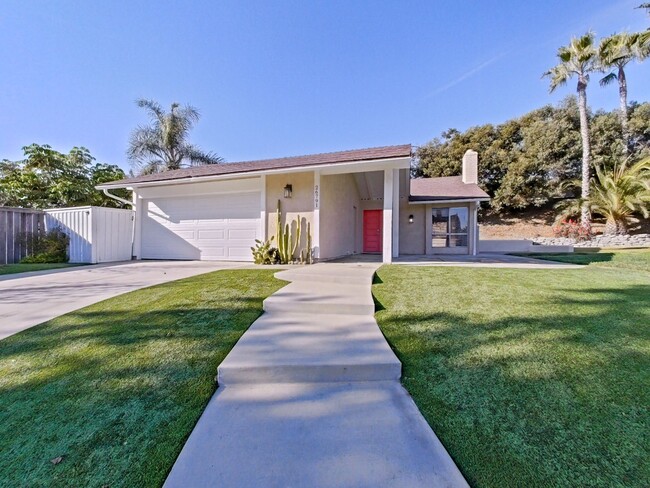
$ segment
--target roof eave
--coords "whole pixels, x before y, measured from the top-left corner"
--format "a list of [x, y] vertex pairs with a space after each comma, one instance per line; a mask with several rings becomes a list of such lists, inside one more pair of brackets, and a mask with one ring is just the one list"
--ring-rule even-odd
[[171, 179], [129, 183], [127, 180], [122, 183], [109, 183], [97, 185], [95, 188], [99, 190], [110, 189], [121, 189], [119, 188], [133, 189], [141, 187], [160, 186], [191, 183], [201, 181], [205, 181], [235, 179], [259, 176], [269, 174], [293, 173], [316, 170], [326, 170], [330, 168], [342, 168], [362, 164], [381, 164], [394, 162], [404, 160], [398, 168], [406, 169], [410, 168], [410, 156], [397, 156], [395, 157], [342, 162], [323, 164], [315, 164], [304, 166], [298, 166], [286, 168], [282, 168], [242, 171], [217, 175], [189, 176]]
[[490, 197], [453, 197], [445, 198], [447, 197], [420, 199], [415, 200], [411, 197], [409, 197], [409, 204], [429, 204], [452, 203], [458, 203], [477, 202], [490, 201]]

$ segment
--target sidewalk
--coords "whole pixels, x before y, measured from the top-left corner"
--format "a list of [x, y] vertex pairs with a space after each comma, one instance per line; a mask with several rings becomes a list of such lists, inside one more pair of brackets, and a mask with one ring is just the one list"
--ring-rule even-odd
[[376, 265], [371, 263], [353, 264], [324, 263], [280, 272], [276, 276], [292, 282], [265, 301], [266, 313], [251, 326], [219, 367], [219, 387], [190, 436], [165, 483], [165, 487], [371, 487], [452, 487], [468, 486], [453, 462], [399, 382], [401, 365], [383, 337], [372, 315], [374, 308], [370, 287]]

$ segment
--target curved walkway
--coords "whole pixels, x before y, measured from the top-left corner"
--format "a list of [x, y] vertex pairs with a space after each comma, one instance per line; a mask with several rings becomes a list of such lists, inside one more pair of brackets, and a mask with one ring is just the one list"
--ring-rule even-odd
[[247, 331], [219, 367], [219, 387], [190, 436], [165, 483], [165, 487], [275, 487], [298, 486], [321, 487], [467, 487], [461, 474], [400, 383], [401, 365], [383, 337], [375, 321], [371, 285], [377, 265], [371, 263], [353, 264], [324, 263], [280, 272], [275, 276], [292, 282], [264, 301], [265, 312]]

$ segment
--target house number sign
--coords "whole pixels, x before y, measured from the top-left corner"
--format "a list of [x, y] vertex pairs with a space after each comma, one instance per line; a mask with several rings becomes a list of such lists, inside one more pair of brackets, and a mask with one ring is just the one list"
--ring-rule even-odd
[[319, 208], [319, 185], [315, 185], [314, 188], [314, 208], [317, 209]]

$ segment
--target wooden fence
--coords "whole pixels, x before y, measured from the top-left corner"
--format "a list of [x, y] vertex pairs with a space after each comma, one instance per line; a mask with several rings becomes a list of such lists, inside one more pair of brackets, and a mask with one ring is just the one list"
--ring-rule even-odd
[[24, 239], [25, 236], [33, 235], [37, 233], [45, 230], [45, 213], [39, 210], [5, 207], [0, 207], [0, 265], [17, 263], [31, 252], [31, 243], [28, 239]]

